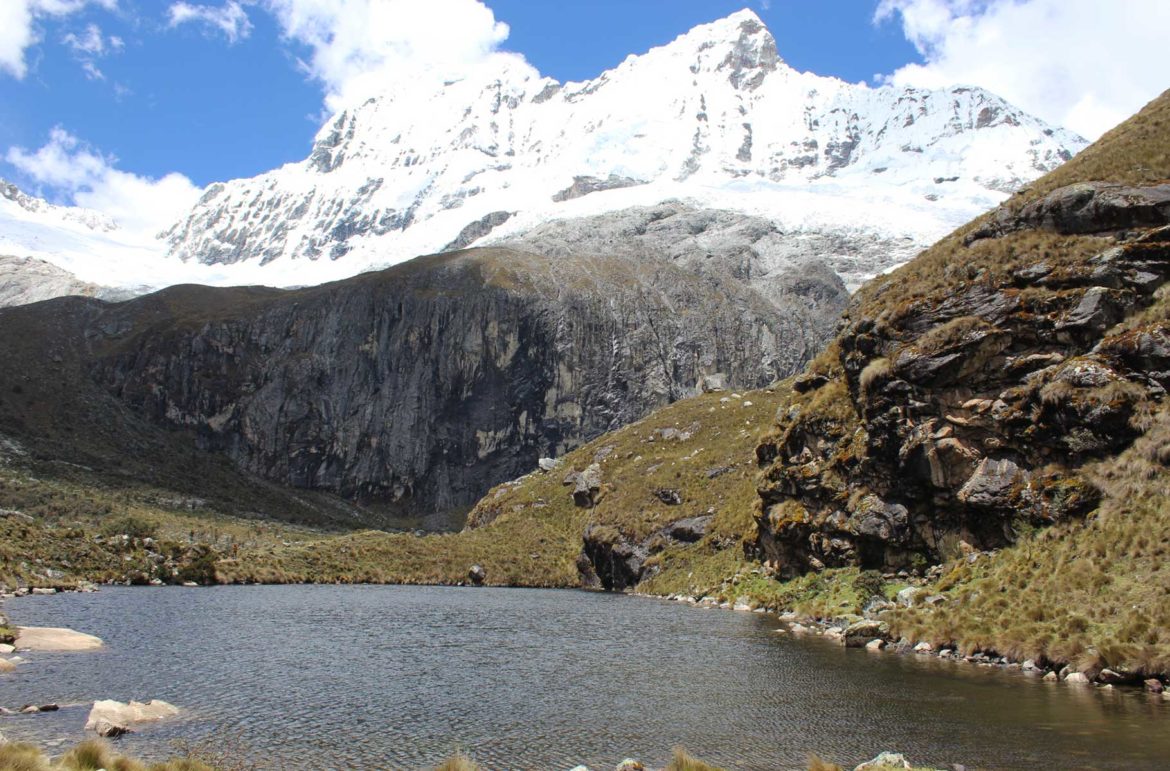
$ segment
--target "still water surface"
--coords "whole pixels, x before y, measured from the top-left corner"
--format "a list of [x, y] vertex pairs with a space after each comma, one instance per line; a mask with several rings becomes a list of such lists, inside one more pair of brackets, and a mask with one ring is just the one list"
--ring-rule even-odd
[[1170, 766], [1170, 704], [1142, 694], [1074, 689], [1023, 675], [918, 657], [877, 654], [776, 634], [777, 621], [763, 615], [701, 609], [639, 598], [567, 591], [394, 587], [258, 587], [105, 589], [99, 593], [13, 600], [5, 608], [16, 624], [67, 626], [103, 637], [107, 648], [93, 653], [31, 654], [15, 675], [0, 677], [0, 706], [53, 702], [69, 705], [57, 713], [0, 718], [0, 732], [10, 737], [64, 744], [78, 739], [92, 700], [164, 699], [185, 708], [184, 718], [147, 728], [120, 740], [125, 751], [153, 758], [168, 755], [175, 740], [225, 742], [271, 768], [425, 768], [462, 749], [489, 769], [567, 769], [580, 763], [606, 770], [628, 755], [662, 766], [674, 745], [732, 769], [801, 769], [809, 752], [852, 765], [888, 748], [904, 752], [918, 764], [965, 764], [970, 768], [1165, 768]]

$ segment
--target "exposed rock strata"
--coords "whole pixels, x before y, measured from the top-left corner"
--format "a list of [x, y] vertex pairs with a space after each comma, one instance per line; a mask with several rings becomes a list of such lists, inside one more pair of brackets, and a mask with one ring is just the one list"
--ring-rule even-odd
[[[958, 553], [959, 547], [992, 548], [1013, 542], [1018, 528], [1045, 524], [1093, 510], [1100, 495], [1084, 474], [1085, 465], [1123, 450], [1140, 434], [1146, 417], [1170, 386], [1170, 335], [1161, 319], [1137, 320], [1122, 330], [1113, 327], [1153, 303], [1154, 293], [1170, 276], [1170, 226], [1170, 209], [1161, 205], [1166, 186], [1139, 188], [1074, 184], [1017, 211], [1006, 208], [986, 219], [977, 233], [1019, 239], [1022, 266], [995, 274], [984, 270], [942, 292], [893, 307], [879, 298], [895, 281], [873, 290], [847, 313], [841, 333], [815, 370], [797, 381], [802, 400], [778, 416], [778, 430], [756, 449], [764, 474], [760, 482], [759, 555], [789, 574], [823, 566], [901, 567]], [[1046, 259], [1037, 231], [1095, 235], [1062, 245], [1060, 260]]]
[[825, 338], [806, 306], [779, 307], [734, 277], [701, 275], [662, 260], [597, 257], [553, 258], [502, 250], [476, 250], [425, 258], [339, 283], [298, 291], [177, 287], [119, 305], [80, 300], [7, 311], [61, 330], [43, 333], [46, 347], [60, 350], [60, 368], [79, 367], [102, 389], [157, 426], [189, 430], [203, 449], [224, 452], [244, 471], [293, 487], [325, 491], [365, 502], [386, 515], [431, 516], [431, 527], [458, 526], [461, 513], [494, 484], [532, 470], [541, 456], [553, 456], [693, 392], [704, 377], [721, 373], [737, 387], [761, 386], [796, 371]]

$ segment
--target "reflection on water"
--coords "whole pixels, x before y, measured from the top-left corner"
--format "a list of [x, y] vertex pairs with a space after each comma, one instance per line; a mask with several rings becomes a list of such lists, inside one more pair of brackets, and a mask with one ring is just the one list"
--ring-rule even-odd
[[906, 753], [914, 762], [987, 768], [1158, 768], [1170, 757], [1169, 705], [1143, 694], [1076, 689], [1023, 675], [920, 657], [877, 654], [775, 634], [776, 621], [760, 615], [701, 609], [636, 598], [564, 591], [398, 587], [293, 587], [132, 588], [11, 601], [6, 608], [14, 623], [69, 626], [104, 637], [107, 649], [89, 654], [33, 654], [17, 673], [0, 679], [0, 706], [53, 702], [75, 705], [50, 714], [0, 718], [0, 731], [10, 738], [71, 742], [78, 738], [93, 699], [165, 699], [186, 708], [185, 718], [122, 739], [124, 750], [153, 758], [169, 754], [172, 740], [231, 742], [271, 768], [426, 768], [461, 748], [489, 769], [567, 769], [580, 763], [605, 770], [627, 755], [661, 766], [674, 745], [732, 769], [802, 768], [809, 751], [842, 763], [857, 763], [889, 748]]

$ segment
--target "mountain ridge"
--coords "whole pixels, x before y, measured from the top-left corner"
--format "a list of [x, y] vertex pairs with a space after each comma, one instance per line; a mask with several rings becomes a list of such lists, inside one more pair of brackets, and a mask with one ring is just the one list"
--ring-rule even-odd
[[[466, 78], [433, 85], [406, 82], [340, 111], [321, 128], [306, 158], [252, 178], [211, 184], [191, 211], [167, 230], [166, 241], [147, 246], [107, 239], [82, 244], [17, 229], [27, 248], [8, 248], [11, 254], [44, 258], [92, 283], [158, 287], [176, 283], [309, 285], [337, 279], [443, 249], [514, 242], [548, 221], [591, 217], [678, 200], [696, 209], [732, 210], [769, 219], [795, 243], [805, 236], [836, 241], [855, 265], [842, 277], [850, 287], [901, 262], [1029, 180], [1063, 162], [1086, 144], [1079, 137], [1044, 124], [983, 90], [963, 87], [937, 91], [869, 87], [795, 71], [780, 58], [774, 39], [755, 14], [748, 10], [697, 28], [587, 81], [560, 83], [544, 77], [516, 55], [494, 54]], [[864, 245], [874, 241], [903, 245], [878, 258]]]

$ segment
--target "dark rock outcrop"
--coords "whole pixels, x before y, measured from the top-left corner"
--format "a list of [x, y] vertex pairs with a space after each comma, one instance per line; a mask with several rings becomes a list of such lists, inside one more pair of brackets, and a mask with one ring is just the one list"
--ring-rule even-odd
[[1060, 189], [1015, 214], [993, 214], [988, 221], [1011, 224], [999, 237], [1023, 228], [1021, 252], [1034, 243], [1057, 243], [1034, 231], [1095, 235], [1076, 243], [1085, 256], [1063, 255], [997, 274], [985, 268], [976, 279], [890, 310], [877, 288], [848, 311], [841, 332], [817, 367], [796, 381], [793, 407], [780, 410], [777, 430], [756, 448], [761, 469], [758, 555], [790, 575], [821, 566], [858, 565], [867, 568], [899, 569], [957, 554], [959, 547], [985, 549], [1011, 544], [1019, 527], [1039, 526], [1092, 511], [1101, 497], [1083, 469], [1092, 461], [1115, 455], [1140, 435], [1144, 418], [1170, 387], [1166, 322], [1139, 316], [1170, 275], [1170, 210], [1170, 185], [1138, 188], [1093, 184]]
[[[801, 307], [779, 308], [739, 281], [710, 278], [660, 260], [613, 257], [551, 258], [497, 249], [435, 255], [334, 284], [297, 291], [177, 287], [118, 305], [78, 299], [12, 309], [47, 351], [62, 350], [65, 359], [46, 368], [74, 372], [153, 425], [190, 432], [201, 449], [221, 452], [250, 474], [295, 488], [323, 491], [361, 502], [393, 525], [399, 516], [421, 517], [432, 527], [459, 526], [464, 511], [493, 485], [532, 470], [540, 457], [554, 456], [693, 392], [704, 376], [722, 372], [735, 387], [761, 386], [794, 372], [820, 341]], [[111, 423], [95, 411], [113, 408], [97, 397], [88, 409], [100, 425]], [[0, 432], [20, 438], [21, 426], [0, 424]]]
[[995, 237], [1020, 230], [1039, 229], [1065, 234], [1082, 234], [1112, 232], [1130, 228], [1157, 227], [1170, 223], [1170, 184], [1139, 187], [1101, 182], [1085, 182], [1060, 188], [1016, 211], [1006, 208], [968, 236], [968, 244], [982, 238]]

